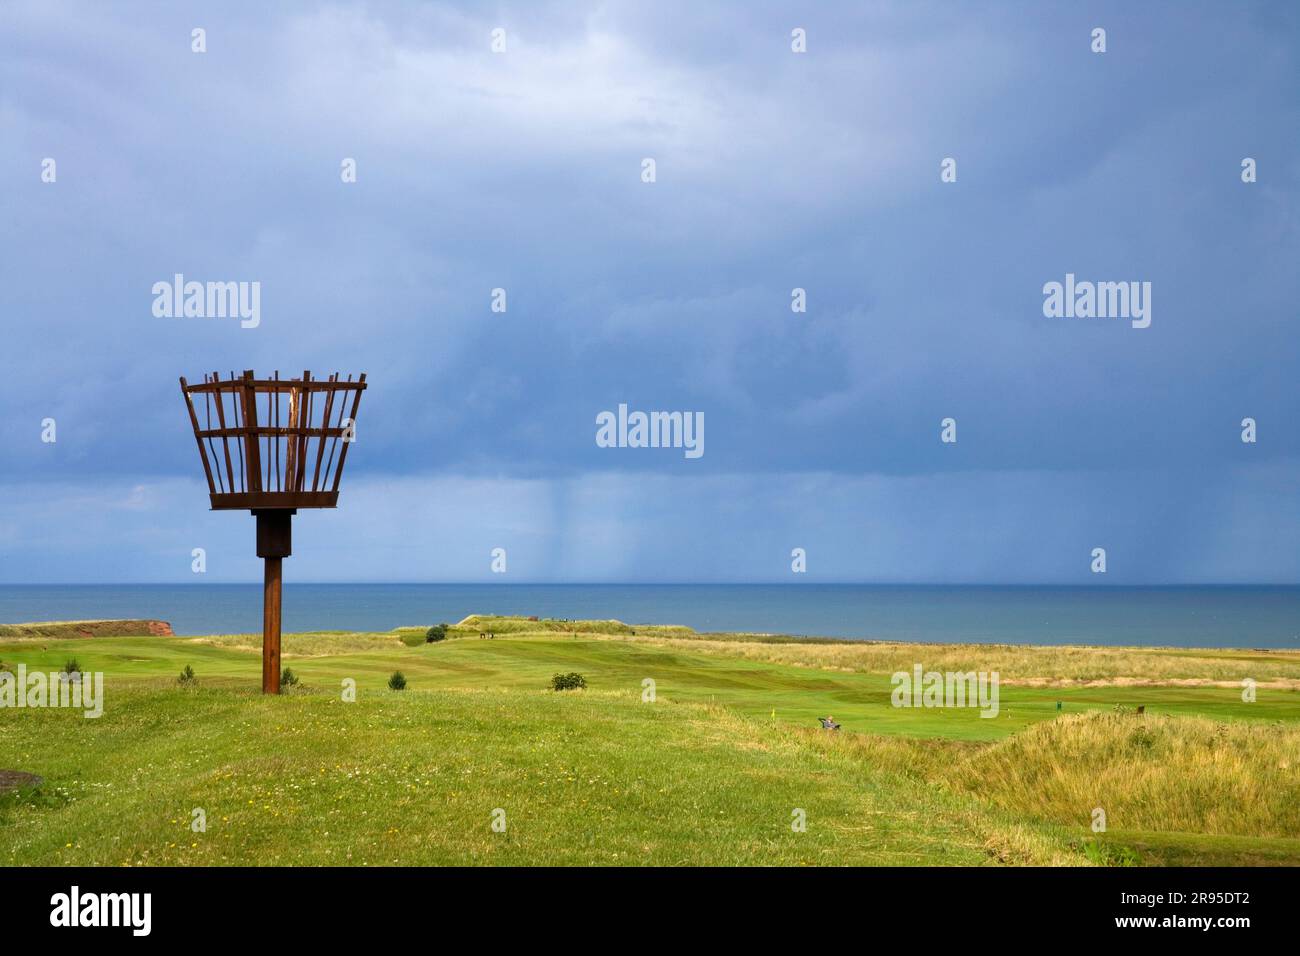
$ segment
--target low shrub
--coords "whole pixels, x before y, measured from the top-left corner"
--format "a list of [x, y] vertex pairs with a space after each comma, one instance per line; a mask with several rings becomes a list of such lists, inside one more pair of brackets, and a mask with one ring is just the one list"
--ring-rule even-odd
[[301, 681], [290, 668], [283, 668], [280, 679], [280, 688], [289, 688], [297, 686]]
[[587, 685], [584, 677], [580, 674], [576, 672], [572, 672], [565, 674], [555, 674], [551, 680], [551, 686], [553, 690], [558, 691], [577, 689], [584, 689]]
[[178, 683], [184, 687], [190, 687], [197, 684], [197, 678], [192, 666], [187, 664], [177, 678]]
[[390, 677], [388, 681], [388, 686], [391, 690], [398, 691], [406, 690], [407, 683], [406, 679], [400, 670], [394, 672]]
[[446, 639], [448, 627], [444, 622], [433, 626], [428, 629], [425, 635], [425, 639], [426, 643], [440, 642]]

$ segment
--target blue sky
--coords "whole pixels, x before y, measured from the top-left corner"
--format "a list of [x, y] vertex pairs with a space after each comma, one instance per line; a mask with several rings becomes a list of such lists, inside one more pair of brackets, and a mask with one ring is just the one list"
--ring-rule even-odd
[[[258, 580], [250, 517], [210, 512], [176, 379], [210, 370], [365, 371], [370, 381], [338, 511], [299, 516], [289, 580], [491, 581], [490, 550], [507, 548], [509, 581], [854, 581], [1127, 583], [1300, 582], [1300, 270], [1300, 13], [1294, 4], [579, 4], [135, 4], [129, 17], [107, 4], [11, 2], [0, 7], [0, 316], [0, 582], [192, 581], [190, 550], [206, 548], [209, 580]], [[261, 282], [261, 324], [153, 316], [151, 286], [179, 272], [194, 280]], [[618, 406], [704, 413], [706, 452], [597, 447], [595, 417]], [[1043, 283], [1079, 279], [1152, 283], [1152, 323], [1044, 317]], [[1089, 573], [1092, 548], [1107, 548], [1107, 577]], [[807, 549], [807, 577], [790, 574], [791, 548]], [[491, 289], [507, 289], [507, 313], [491, 312]], [[1258, 421], [1258, 442], [1239, 440], [1245, 416]], [[939, 441], [944, 417], [957, 420], [957, 443]], [[807, 313], [790, 311], [794, 287], [807, 289]], [[793, 28], [807, 30], [807, 53], [791, 53]], [[191, 52], [192, 28], [206, 29], [207, 53]], [[1241, 182], [1242, 158], [1257, 161], [1258, 182]], [[357, 160], [357, 183], [340, 181], [343, 158]], [[957, 160], [957, 182], [939, 181], [944, 158]], [[1093, 28], [1107, 30], [1107, 52], [1090, 51]], [[41, 442], [42, 419], [57, 421], [57, 442]], [[57, 182], [41, 182], [44, 158], [56, 159]], [[641, 182], [643, 158], [656, 159], [656, 182]], [[491, 51], [492, 29], [505, 29], [506, 52]]]

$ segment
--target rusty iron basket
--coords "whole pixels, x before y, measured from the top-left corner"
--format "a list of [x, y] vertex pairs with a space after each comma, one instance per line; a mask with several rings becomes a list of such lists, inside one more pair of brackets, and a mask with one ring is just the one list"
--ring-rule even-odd
[[197, 442], [214, 510], [329, 508], [337, 506], [340, 482], [366, 377], [342, 380], [337, 372], [325, 379], [315, 379], [305, 370], [301, 379], [256, 379], [252, 371], [245, 371], [242, 376], [222, 380], [219, 373], [205, 374], [203, 383], [189, 385], [182, 376], [180, 382]]

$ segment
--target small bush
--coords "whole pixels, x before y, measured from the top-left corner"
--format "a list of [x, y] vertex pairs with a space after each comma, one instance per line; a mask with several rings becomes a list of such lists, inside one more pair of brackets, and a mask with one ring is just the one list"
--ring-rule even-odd
[[192, 666], [187, 664], [177, 678], [178, 683], [184, 687], [190, 687], [197, 684], [197, 678]]
[[64, 667], [63, 672], [69, 675], [82, 673], [78, 660], [73, 658], [66, 661]]
[[446, 639], [448, 627], [445, 623], [440, 623], [429, 628], [426, 633], [425, 638], [426, 643], [432, 643], [442, 641]]
[[388, 681], [388, 686], [391, 690], [400, 691], [406, 689], [407, 683], [406, 679], [400, 670], [394, 672], [390, 677]]
[[282, 689], [295, 687], [300, 683], [300, 679], [294, 673], [290, 668], [283, 668], [280, 679], [280, 686]]
[[551, 686], [553, 690], [558, 691], [577, 689], [584, 689], [587, 685], [583, 676], [576, 672], [571, 672], [566, 674], [555, 674], [551, 680]]

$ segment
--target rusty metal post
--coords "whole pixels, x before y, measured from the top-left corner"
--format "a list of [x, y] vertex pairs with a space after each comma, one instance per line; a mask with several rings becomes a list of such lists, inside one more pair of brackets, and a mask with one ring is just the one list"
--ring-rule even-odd
[[278, 694], [280, 690], [282, 570], [282, 559], [278, 557], [266, 557], [264, 561], [264, 601], [263, 634], [262, 688], [264, 694]]
[[292, 555], [291, 522], [295, 509], [254, 510], [257, 521], [257, 554], [264, 559], [264, 593], [262, 693], [275, 694], [280, 693], [281, 657], [282, 564], [282, 558]]

